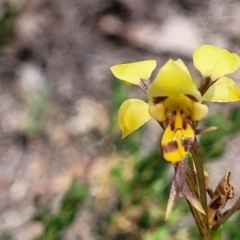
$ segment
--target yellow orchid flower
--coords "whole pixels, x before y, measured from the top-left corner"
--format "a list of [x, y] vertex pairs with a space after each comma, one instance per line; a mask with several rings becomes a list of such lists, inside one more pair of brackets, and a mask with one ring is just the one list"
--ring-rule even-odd
[[163, 124], [165, 129], [162, 137], [161, 144], [163, 156], [166, 160], [174, 163], [180, 161], [187, 156], [195, 140], [195, 131], [193, 126], [193, 122], [197, 122], [207, 115], [208, 109], [206, 105], [202, 104], [202, 100], [224, 102], [240, 100], [240, 91], [232, 79], [223, 76], [237, 70], [240, 66], [240, 59], [238, 55], [231, 53], [226, 50], [210, 45], [202, 45], [194, 51], [193, 56], [194, 65], [199, 70], [203, 77], [203, 80], [199, 90], [193, 81], [189, 72], [183, 61], [179, 59], [175, 61], [170, 59], [160, 70], [153, 82], [149, 84], [149, 80], [153, 71], [156, 67], [156, 61], [150, 60], [126, 64], [115, 65], [111, 67], [112, 73], [118, 78], [126, 82], [140, 87], [147, 95], [149, 101], [147, 103], [138, 99], [130, 99], [123, 102], [118, 111], [118, 120], [122, 133], [123, 138], [136, 130], [152, 118]]

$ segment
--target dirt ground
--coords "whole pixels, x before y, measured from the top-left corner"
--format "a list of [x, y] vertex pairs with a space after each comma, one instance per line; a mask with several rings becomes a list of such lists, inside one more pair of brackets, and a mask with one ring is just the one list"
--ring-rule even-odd
[[[31, 240], [41, 232], [41, 226], [31, 221], [34, 210], [32, 203], [34, 196], [41, 195], [53, 203], [53, 210], [66, 190], [73, 176], [94, 182], [98, 176], [105, 173], [104, 164], [112, 150], [112, 137], [121, 137], [107, 135], [111, 117], [112, 95], [111, 86], [112, 76], [109, 69], [112, 65], [126, 61], [134, 61], [148, 59], [156, 59], [160, 67], [167, 59], [182, 57], [192, 70], [191, 55], [196, 47], [204, 43], [214, 44], [240, 54], [240, 4], [235, 0], [226, 1], [222, 0], [171, 0], [150, 0], [51, 0], [7, 1], [1, 0], [0, 5], [0, 21], [8, 10], [13, 13], [13, 17], [7, 20], [12, 27], [12, 35], [1, 48], [0, 61], [0, 227], [0, 233], [8, 232], [16, 239]], [[237, 162], [240, 151], [238, 146], [240, 136], [236, 136], [229, 144], [226, 154], [219, 161], [207, 166], [212, 177], [212, 184], [215, 184], [228, 168], [233, 172], [233, 182], [237, 183], [240, 166]], [[70, 231], [68, 239], [74, 239], [80, 227], [87, 223], [79, 218]], [[223, 104], [215, 104], [209, 108], [214, 112], [221, 109], [227, 113], [230, 107]], [[88, 227], [82, 235], [82, 239], [87, 240], [95, 239]], [[232, 75], [240, 87], [240, 71]], [[155, 134], [148, 133], [153, 142], [160, 134], [160, 130]], [[91, 221], [91, 216], [83, 214], [85, 220]], [[149, 131], [155, 132], [155, 124]], [[240, 189], [235, 190], [240, 194]]]

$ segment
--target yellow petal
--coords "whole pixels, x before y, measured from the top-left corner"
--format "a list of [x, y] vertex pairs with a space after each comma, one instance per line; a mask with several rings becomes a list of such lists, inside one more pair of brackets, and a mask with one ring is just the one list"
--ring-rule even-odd
[[232, 79], [226, 77], [222, 77], [213, 84], [207, 91], [204, 95], [203, 98], [203, 100], [207, 101], [216, 102], [231, 102], [240, 101], [240, 90]]
[[175, 60], [177, 61], [173, 61], [187, 74], [189, 74], [187, 75], [191, 78], [190, 72], [189, 71], [187, 67], [184, 62], [180, 59]]
[[196, 89], [196, 86], [192, 80], [190, 76], [186, 71], [182, 69], [183, 67], [184, 66], [179, 67], [180, 63], [179, 62], [177, 63], [170, 59], [160, 70], [156, 78], [153, 82], [149, 87], [148, 92], [148, 98], [151, 99], [154, 97], [163, 96], [169, 96], [173, 95], [178, 94], [190, 95], [194, 97], [198, 100], [202, 99], [201, 98], [200, 92]]
[[175, 117], [167, 126], [165, 130], [161, 141], [161, 145], [164, 159], [173, 163], [180, 161], [185, 157], [187, 156], [189, 152], [188, 145], [194, 142], [195, 136], [194, 130], [187, 120], [188, 119], [183, 119], [180, 113], [181, 112], [177, 112]]
[[166, 121], [166, 111], [165, 107], [163, 103], [159, 103], [157, 104], [149, 105], [149, 107], [148, 111], [151, 117], [156, 120], [160, 122], [162, 122]]
[[148, 109], [149, 105], [145, 102], [137, 99], [130, 99], [123, 102], [118, 111], [118, 121], [120, 128], [122, 132], [122, 138], [126, 137], [128, 135], [136, 130], [140, 127], [145, 123], [151, 119], [151, 117], [148, 113]]
[[181, 136], [177, 136], [177, 139], [173, 140], [172, 139], [174, 138], [175, 134], [175, 132], [173, 136], [173, 134], [169, 125], [168, 125], [164, 132], [161, 143], [162, 151], [163, 156], [165, 160], [173, 163], [181, 161], [188, 153], [186, 150], [185, 152], [181, 144], [179, 144], [179, 137]]
[[199, 121], [207, 115], [208, 111], [208, 107], [206, 105], [202, 104], [199, 102], [193, 102], [193, 104], [191, 110], [191, 115], [190, 117], [192, 121]]
[[202, 45], [195, 50], [193, 54], [193, 58], [194, 66], [199, 70], [203, 77], [206, 77], [210, 76], [213, 81], [217, 80], [218, 78], [231, 73], [235, 72], [240, 66], [240, 59], [238, 55], [230, 52], [224, 49], [216, 47], [217, 46], [207, 45]]
[[122, 80], [129, 83], [131, 83], [127, 85], [133, 84], [136, 85], [140, 85], [140, 83], [141, 79], [145, 80], [149, 80], [150, 77], [153, 71], [156, 67], [156, 61], [154, 60], [145, 60], [147, 61], [133, 62], [135, 63], [122, 64], [113, 66], [110, 68], [114, 76], [121, 80]]

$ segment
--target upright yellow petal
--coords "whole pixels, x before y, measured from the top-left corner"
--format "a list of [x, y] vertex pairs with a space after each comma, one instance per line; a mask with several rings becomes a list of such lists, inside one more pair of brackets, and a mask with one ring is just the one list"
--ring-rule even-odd
[[160, 70], [156, 78], [150, 85], [148, 91], [148, 98], [151, 99], [154, 97], [163, 96], [169, 96], [177, 94], [191, 95], [200, 101], [201, 97], [200, 93], [196, 88], [196, 86], [192, 80], [189, 73], [182, 69], [184, 68], [182, 64], [178, 62], [177, 63], [174, 61], [170, 59]]
[[128, 83], [136, 85], [140, 85], [141, 78], [143, 80], [149, 80], [150, 77], [153, 71], [156, 67], [156, 61], [154, 60], [145, 60], [147, 61], [133, 62], [135, 63], [122, 64], [113, 66], [110, 68], [114, 76], [121, 80], [123, 80]]
[[180, 59], [175, 60], [177, 61], [173, 61], [187, 74], [189, 74], [187, 75], [191, 78], [190, 72], [189, 71], [187, 67], [184, 62]]
[[118, 121], [120, 128], [122, 132], [122, 138], [123, 138], [135, 131], [145, 123], [151, 119], [151, 117], [148, 112], [148, 108], [149, 106], [146, 102], [136, 99], [130, 99], [123, 102], [118, 111]]
[[203, 98], [203, 100], [207, 101], [216, 102], [231, 102], [240, 101], [240, 90], [232, 79], [226, 77], [222, 77], [211, 86], [210, 87], [204, 95]]
[[195, 50], [193, 54], [193, 58], [194, 66], [199, 70], [203, 77], [208, 77], [210, 76], [213, 81], [217, 80], [218, 78], [223, 76], [227, 74], [230, 74], [236, 71], [240, 66], [240, 59], [238, 55], [230, 52], [226, 50], [215, 46], [209, 45], [202, 45]]

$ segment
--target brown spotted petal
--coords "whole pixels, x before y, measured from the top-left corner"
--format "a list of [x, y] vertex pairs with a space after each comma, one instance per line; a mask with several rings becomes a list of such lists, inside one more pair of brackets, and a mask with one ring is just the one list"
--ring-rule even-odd
[[194, 130], [192, 126], [192, 122], [189, 119], [184, 113], [183, 111], [175, 111], [171, 114], [171, 118], [168, 122], [162, 137], [161, 144], [162, 151], [164, 159], [173, 163], [175, 163], [181, 161], [182, 159], [187, 157], [192, 146], [195, 141], [195, 134]]

